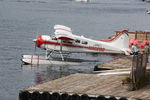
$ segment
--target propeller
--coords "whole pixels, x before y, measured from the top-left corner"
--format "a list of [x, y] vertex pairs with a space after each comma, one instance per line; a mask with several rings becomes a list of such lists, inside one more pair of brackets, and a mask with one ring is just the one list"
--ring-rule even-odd
[[37, 44], [37, 39], [33, 39], [34, 45], [34, 53], [35, 55]]
[[33, 52], [35, 55], [37, 44], [38, 38], [37, 40], [37, 36], [36, 34], [36, 39], [33, 39], [34, 45], [34, 52]]
[[38, 39], [33, 39], [34, 45], [34, 51], [31, 56], [31, 66], [32, 64], [32, 60], [33, 62], [35, 52], [36, 52], [37, 40]]

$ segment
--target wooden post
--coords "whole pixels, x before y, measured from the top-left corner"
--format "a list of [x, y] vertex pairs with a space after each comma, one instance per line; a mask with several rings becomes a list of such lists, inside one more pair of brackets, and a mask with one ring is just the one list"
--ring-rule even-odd
[[136, 67], [138, 64], [138, 55], [134, 55], [132, 61], [132, 66], [131, 77], [134, 83], [136, 82], [136, 79], [135, 75], [136, 71]]
[[147, 65], [148, 53], [145, 53], [143, 54], [134, 55], [132, 61], [132, 69], [131, 76], [134, 84], [135, 83], [137, 83], [133, 86], [137, 89], [139, 88], [139, 84], [138, 83], [145, 77], [146, 67]]
[[147, 36], [148, 38], [147, 33], [147, 32], [145, 32], [146, 34], [146, 40], [148, 40]]
[[142, 76], [142, 72], [143, 74], [142, 70], [143, 58], [143, 54], [139, 54], [138, 57], [138, 65], [136, 71], [136, 80], [137, 78], [136, 83], [138, 83], [139, 82]]
[[134, 78], [135, 88], [138, 89], [138, 84], [140, 80], [141, 76], [142, 71], [141, 73], [142, 61], [142, 57], [143, 55], [142, 54], [138, 54], [136, 60], [137, 58], [136, 62], [137, 60], [136, 64], [137, 65], [133, 67], [136, 67], [133, 69], [135, 69], [134, 73], [134, 77], [135, 79]]
[[135, 37], [135, 41], [137, 38], [138, 30], [137, 32], [136, 30]]
[[146, 68], [148, 61], [148, 53], [144, 53], [143, 55], [143, 59], [142, 63], [143, 61], [142, 65], [142, 69], [143, 73], [142, 72], [142, 77], [145, 77]]

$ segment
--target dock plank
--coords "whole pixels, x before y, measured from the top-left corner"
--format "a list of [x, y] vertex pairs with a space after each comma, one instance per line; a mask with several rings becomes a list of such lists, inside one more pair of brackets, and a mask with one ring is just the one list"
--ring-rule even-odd
[[[108, 62], [105, 62], [107, 63], [97, 65], [98, 68], [102, 68], [115, 69], [125, 69], [130, 68], [131, 70], [132, 62], [132, 56], [123, 56], [125, 57], [121, 57]], [[150, 67], [150, 60], [147, 64], [148, 67]], [[150, 55], [149, 58], [147, 59], [150, 59]]]

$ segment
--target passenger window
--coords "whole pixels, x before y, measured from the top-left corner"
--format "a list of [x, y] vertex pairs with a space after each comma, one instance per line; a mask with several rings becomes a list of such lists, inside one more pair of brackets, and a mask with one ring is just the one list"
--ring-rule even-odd
[[72, 44], [72, 41], [66, 41], [68, 40], [62, 42]]
[[86, 41], [82, 41], [82, 44], [88, 44], [88, 42]]
[[75, 40], [76, 43], [80, 43], [80, 40]]

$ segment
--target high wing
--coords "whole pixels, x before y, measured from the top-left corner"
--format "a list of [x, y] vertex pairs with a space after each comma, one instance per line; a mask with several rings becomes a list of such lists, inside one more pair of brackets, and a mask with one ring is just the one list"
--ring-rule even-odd
[[75, 40], [75, 38], [72, 34], [72, 32], [71, 28], [61, 25], [55, 25], [54, 27], [55, 33], [54, 31], [55, 36], [57, 39], [66, 40]]

